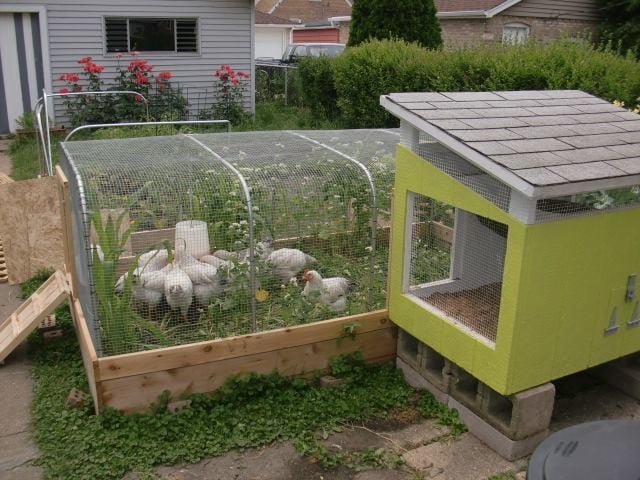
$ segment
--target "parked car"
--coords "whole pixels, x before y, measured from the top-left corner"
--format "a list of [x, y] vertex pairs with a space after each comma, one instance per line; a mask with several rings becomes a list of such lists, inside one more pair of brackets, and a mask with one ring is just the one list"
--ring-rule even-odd
[[345, 49], [345, 44], [335, 43], [299, 43], [288, 45], [280, 62], [287, 64], [296, 63], [299, 58], [310, 56], [314, 57], [325, 56], [335, 56], [341, 53]]

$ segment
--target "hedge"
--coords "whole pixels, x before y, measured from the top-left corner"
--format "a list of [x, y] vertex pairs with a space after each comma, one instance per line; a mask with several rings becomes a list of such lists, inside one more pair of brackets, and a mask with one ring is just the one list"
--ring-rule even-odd
[[486, 45], [451, 51], [433, 51], [399, 40], [374, 40], [357, 47], [349, 48], [340, 56], [334, 58], [308, 59], [301, 71], [306, 103], [318, 114], [337, 114], [336, 121], [348, 128], [368, 128], [398, 125], [397, 121], [379, 106], [379, 95], [407, 91], [476, 91], [542, 89], [580, 89], [611, 101], [616, 100], [622, 101], [630, 108], [636, 107], [640, 96], [640, 64], [631, 56], [623, 57], [611, 51], [594, 48], [585, 41], [562, 40], [547, 44], [531, 42], [524, 46]]

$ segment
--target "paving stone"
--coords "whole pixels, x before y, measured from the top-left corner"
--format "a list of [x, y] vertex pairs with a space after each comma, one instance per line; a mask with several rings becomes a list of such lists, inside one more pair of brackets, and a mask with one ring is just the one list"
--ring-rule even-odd
[[617, 159], [623, 156], [620, 153], [605, 147], [596, 147], [592, 148], [586, 148], [556, 152], [556, 155], [564, 160], [564, 163], [568, 162], [575, 163], [580, 163], [600, 161]]
[[416, 102], [445, 101], [447, 101], [450, 99], [439, 93], [435, 92], [405, 92], [403, 93], [391, 93], [389, 96], [392, 100], [399, 103]]
[[640, 174], [640, 156], [635, 158], [624, 159], [616, 160], [612, 160], [605, 162], [608, 164], [628, 174]]
[[560, 157], [558, 152], [536, 152], [532, 153], [513, 154], [503, 155], [494, 155], [490, 156], [491, 159], [511, 169], [522, 169], [566, 164], [567, 160]]
[[405, 453], [403, 458], [409, 467], [426, 473], [427, 477], [436, 478], [440, 480], [486, 480], [489, 476], [510, 471], [517, 472], [522, 464], [518, 462], [510, 462], [505, 460], [471, 434], [467, 433], [452, 442], [436, 442]]
[[31, 436], [30, 432], [22, 432], [0, 437], [0, 452], [3, 452], [0, 456], [0, 479], [4, 473], [32, 461], [38, 458], [39, 454], [36, 448], [31, 441]]
[[565, 178], [570, 181], [580, 181], [623, 176], [627, 173], [603, 162], [595, 162], [591, 163], [586, 163], [546, 167], [552, 172]]
[[396, 470], [369, 470], [357, 473], [353, 478], [353, 480], [405, 480], [408, 478], [406, 473]]
[[487, 92], [446, 92], [442, 94], [450, 99], [456, 101], [479, 101], [494, 100], [498, 101], [504, 98], [495, 93]]
[[619, 134], [601, 134], [599, 135], [591, 135], [567, 137], [563, 137], [562, 141], [576, 148], [584, 148], [604, 146], [613, 146], [626, 144], [623, 140], [619, 138]]
[[573, 148], [562, 141], [552, 138], [543, 138], [545, 139], [525, 140], [510, 140], [498, 142], [502, 145], [512, 150], [517, 153], [543, 152], [563, 150], [569, 150]]
[[567, 179], [545, 168], [533, 168], [531, 169], [524, 169], [515, 171], [516, 174], [526, 181], [532, 184], [541, 186], [557, 184], [566, 183]]
[[393, 431], [384, 431], [379, 433], [392, 440], [393, 445], [399, 446], [404, 449], [413, 449], [429, 443], [442, 436], [448, 434], [449, 428], [436, 424], [435, 420], [429, 420], [423, 419], [418, 423], [410, 425], [402, 429]]

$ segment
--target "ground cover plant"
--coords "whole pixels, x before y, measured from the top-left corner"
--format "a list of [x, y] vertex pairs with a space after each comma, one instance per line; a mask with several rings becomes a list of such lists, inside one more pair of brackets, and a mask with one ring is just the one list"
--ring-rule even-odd
[[[464, 430], [454, 412], [434, 402], [427, 392], [415, 393], [404, 381], [402, 375], [393, 364], [370, 366], [363, 364], [358, 354], [333, 358], [330, 372], [338, 377], [350, 378], [349, 382], [333, 388], [316, 388], [316, 380], [286, 379], [277, 374], [265, 375], [252, 374], [241, 378], [232, 375], [214, 395], [191, 395], [192, 405], [174, 415], [166, 410], [168, 395], [161, 395], [153, 406], [151, 413], [126, 416], [107, 408], [101, 416], [94, 416], [90, 402], [80, 409], [65, 407], [66, 396], [72, 387], [87, 390], [87, 382], [68, 307], [63, 305], [56, 312], [58, 322], [65, 332], [60, 341], [44, 344], [36, 334], [30, 338], [30, 349], [34, 364], [34, 399], [32, 405], [34, 437], [41, 453], [38, 463], [44, 468], [46, 479], [119, 479], [133, 470], [150, 476], [153, 465], [169, 465], [181, 462], [194, 462], [235, 449], [251, 448], [282, 440], [292, 440], [301, 455], [313, 456], [325, 469], [341, 465], [357, 465], [361, 468], [386, 468], [400, 465], [399, 457], [390, 453], [370, 451], [336, 457], [317, 449], [318, 440], [354, 421], [385, 417], [390, 409], [416, 408], [427, 418], [435, 418], [438, 423], [448, 426], [453, 435], [457, 435]], [[51, 272], [42, 272], [22, 286], [22, 295], [26, 296], [35, 291]]]

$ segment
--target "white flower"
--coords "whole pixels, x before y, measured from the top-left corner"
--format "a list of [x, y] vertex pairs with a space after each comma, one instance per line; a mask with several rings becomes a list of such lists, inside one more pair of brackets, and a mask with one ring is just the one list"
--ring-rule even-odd
[[367, 246], [366, 248], [365, 246], [365, 251], [370, 252], [372, 252], [373, 249], [372, 246]]

